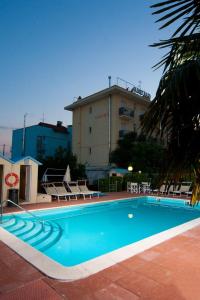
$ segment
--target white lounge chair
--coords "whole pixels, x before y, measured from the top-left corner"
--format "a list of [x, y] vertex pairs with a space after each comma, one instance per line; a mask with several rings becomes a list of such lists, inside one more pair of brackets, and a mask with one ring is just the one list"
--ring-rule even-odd
[[71, 199], [71, 197], [76, 199], [77, 201], [77, 195], [76, 193], [68, 192], [65, 187], [63, 183], [61, 182], [54, 182], [50, 183], [43, 183], [42, 186], [47, 194], [50, 195], [55, 198], [59, 200], [65, 199], [63, 200]]
[[167, 186], [165, 193], [168, 194], [173, 193], [174, 189], [175, 191], [176, 186], [173, 184], [171, 184]]
[[182, 182], [178, 190], [173, 191], [173, 195], [177, 195], [181, 196], [183, 194], [188, 193], [191, 187], [191, 182]]
[[84, 180], [78, 180], [78, 186], [81, 192], [84, 193], [91, 193], [93, 196], [96, 195], [98, 196], [98, 199], [101, 192], [99, 191], [97, 191], [89, 190], [86, 184], [86, 181]]
[[166, 184], [165, 187], [166, 188], [162, 191], [160, 192], [163, 194], [169, 195], [171, 192], [172, 194], [175, 189], [176, 191], [176, 185], [172, 184]]
[[85, 197], [88, 196], [89, 196], [91, 200], [91, 198], [93, 194], [93, 192], [82, 192], [79, 187], [77, 182], [73, 181], [69, 182], [67, 182], [67, 185], [69, 189], [72, 193], [76, 193], [78, 195], [83, 196], [83, 197], [85, 201]]
[[164, 194], [166, 190], [166, 186], [167, 188], [166, 184], [162, 184], [159, 189], [155, 189], [154, 188], [153, 193], [157, 193], [160, 194], [158, 193]]

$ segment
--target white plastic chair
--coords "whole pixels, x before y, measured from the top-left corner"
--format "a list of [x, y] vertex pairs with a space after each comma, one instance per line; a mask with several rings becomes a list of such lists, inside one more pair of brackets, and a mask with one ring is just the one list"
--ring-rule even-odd
[[150, 187], [150, 183], [146, 182], [141, 182], [141, 192], [144, 193], [150, 193], [151, 189]]
[[127, 192], [131, 192], [131, 182], [127, 182]]
[[130, 184], [130, 192], [133, 193], [138, 193], [139, 191], [138, 183], [132, 182]]

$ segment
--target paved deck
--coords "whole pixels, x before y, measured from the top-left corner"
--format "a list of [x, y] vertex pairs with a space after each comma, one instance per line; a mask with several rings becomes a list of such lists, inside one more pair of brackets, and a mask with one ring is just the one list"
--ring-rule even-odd
[[[200, 300], [200, 226], [188, 231], [120, 263], [115, 265], [89, 277], [84, 279], [71, 282], [62, 282], [48, 278], [31, 265], [0, 241], [0, 299], [7, 300], [41, 300], [45, 299], [52, 300], [62, 299], [75, 300], [143, 300]], [[94, 201], [100, 201], [108, 199], [124, 198], [131, 194], [123, 193], [111, 193], [113, 194], [99, 199], [95, 198]], [[30, 209], [66, 205], [65, 202], [58, 203], [54, 202], [50, 204], [29, 205], [25, 207]], [[71, 201], [66, 203], [73, 204], [91, 202], [91, 200], [80, 201]], [[16, 210], [13, 208], [7, 208], [7, 211]]]

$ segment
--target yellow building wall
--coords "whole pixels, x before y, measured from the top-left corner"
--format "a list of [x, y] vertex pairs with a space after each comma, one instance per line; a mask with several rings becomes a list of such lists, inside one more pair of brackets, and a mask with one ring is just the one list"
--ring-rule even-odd
[[[76, 156], [77, 154], [78, 162], [84, 164], [91, 166], [107, 166], [109, 162], [109, 96], [106, 97], [78, 107], [73, 110], [73, 128], [72, 151]], [[119, 137], [119, 131], [124, 129], [131, 132], [132, 131], [140, 132], [140, 115], [144, 113], [150, 103], [142, 101], [137, 95], [133, 95], [130, 97], [118, 94], [111, 94], [111, 151], [115, 150], [116, 148]], [[134, 118], [119, 117], [119, 108], [123, 106], [135, 111]]]
[[73, 153], [77, 155], [79, 163], [81, 163], [98, 166], [108, 164], [108, 159], [107, 155], [108, 151], [108, 98], [105, 98], [98, 101], [80, 107], [73, 111], [73, 140], [72, 145]]

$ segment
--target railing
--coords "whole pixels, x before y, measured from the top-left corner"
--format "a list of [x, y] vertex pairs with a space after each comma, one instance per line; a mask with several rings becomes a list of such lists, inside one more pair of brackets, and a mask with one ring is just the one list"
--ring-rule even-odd
[[8, 199], [9, 200], [5, 200], [1, 202], [1, 208], [0, 217], [0, 221], [1, 225], [3, 222], [3, 204], [7, 202], [11, 203], [21, 210], [27, 213], [33, 217], [40, 223], [42, 224], [42, 228], [44, 228], [44, 224], [45, 222], [46, 221], [42, 220], [34, 214], [26, 209], [25, 209], [19, 205], [12, 201]]
[[120, 117], [133, 118], [134, 116], [134, 110], [130, 108], [124, 107], [123, 106], [119, 108], [119, 115]]

